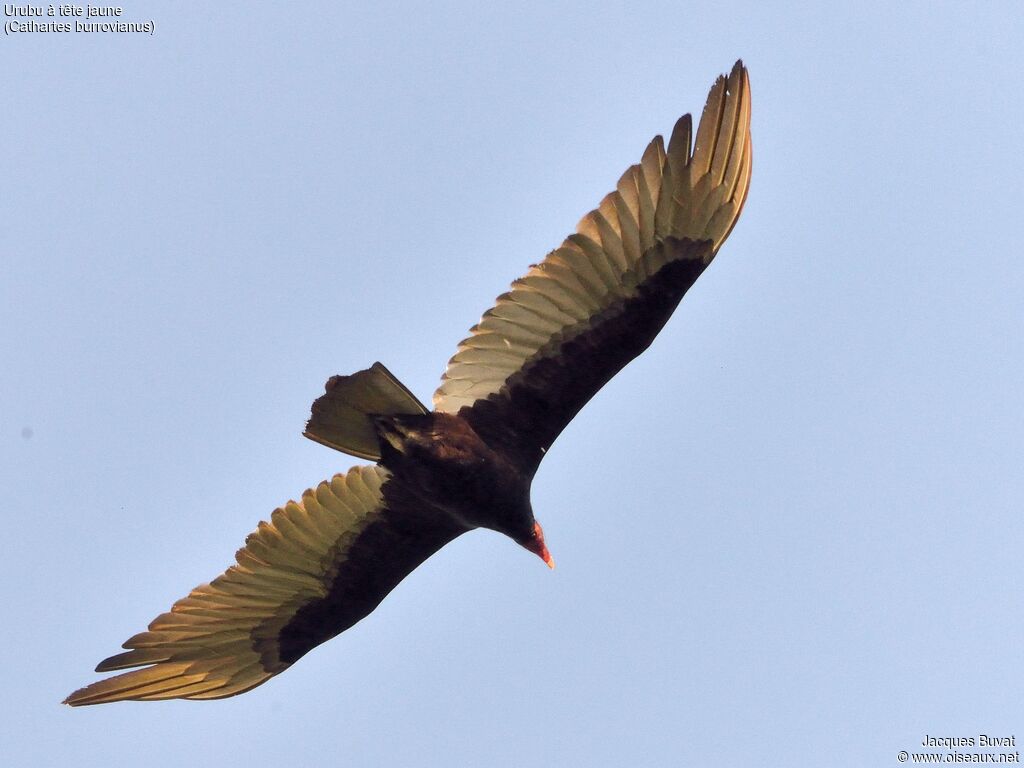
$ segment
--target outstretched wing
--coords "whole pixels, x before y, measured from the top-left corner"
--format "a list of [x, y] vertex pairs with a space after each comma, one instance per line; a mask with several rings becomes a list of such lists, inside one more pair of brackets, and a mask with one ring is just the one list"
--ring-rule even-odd
[[627, 363], [642, 352], [662, 328], [684, 294], [704, 270], [735, 225], [749, 188], [751, 161], [749, 80], [742, 62], [737, 62], [728, 78], [721, 76], [711, 89], [691, 152], [691, 117], [685, 114], [675, 125], [666, 154], [660, 135], [649, 144], [640, 163], [629, 168], [599, 207], [581, 219], [576, 232], [497, 299], [452, 358], [433, 399], [436, 410], [461, 413], [490, 444], [503, 448], [526, 468], [535, 468], [552, 442], [586, 402]]
[[312, 648], [342, 632], [370, 613], [403, 578], [433, 553], [467, 529], [455, 527], [447, 516], [412, 499], [404, 488], [380, 466], [356, 467], [304, 493], [301, 503], [291, 502], [273, 512], [270, 523], [262, 522], [236, 556], [237, 563], [214, 581], [198, 587], [151, 623], [148, 630], [125, 641], [126, 652], [111, 657], [98, 664], [97, 672], [143, 667], [90, 685], [71, 694], [64, 703], [76, 706], [124, 700], [195, 699], [221, 698], [245, 692], [284, 670]]

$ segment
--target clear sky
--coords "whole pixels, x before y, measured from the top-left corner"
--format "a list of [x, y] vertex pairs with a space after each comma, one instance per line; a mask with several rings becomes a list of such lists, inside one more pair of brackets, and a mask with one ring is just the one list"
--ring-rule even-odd
[[[440, 3], [148, 3], [125, 4], [123, 20], [156, 22], [155, 34], [21, 33], [0, 40], [3, 77], [0, 257], [0, 487], [5, 495], [0, 747], [4, 765], [146, 766], [268, 764], [371, 766], [887, 766], [931, 736], [1024, 735], [1024, 517], [1024, 338], [1022, 17], [1018, 4], [531, 3], [504, 9]], [[489, 531], [464, 536], [412, 574], [371, 617], [256, 691], [227, 701], [61, 707], [63, 696], [96, 678], [91, 668], [192, 587], [221, 573], [248, 532], [276, 506], [353, 462], [299, 435], [326, 377], [382, 361], [426, 401], [457, 342], [509, 282], [561, 241], [657, 133], [667, 133], [680, 113], [700, 110], [712, 80], [741, 56], [752, 74], [754, 163], [750, 197], [736, 231], [652, 347], [591, 401], [550, 452], [534, 484], [534, 505], [558, 569]]]

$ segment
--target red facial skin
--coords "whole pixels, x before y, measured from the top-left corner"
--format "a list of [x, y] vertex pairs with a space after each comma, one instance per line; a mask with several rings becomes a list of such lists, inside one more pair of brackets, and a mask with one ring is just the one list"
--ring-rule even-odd
[[546, 546], [544, 539], [543, 531], [539, 523], [534, 523], [534, 534], [533, 538], [529, 543], [524, 545], [528, 550], [536, 554], [546, 563], [549, 568], [554, 569], [555, 564], [551, 555]]

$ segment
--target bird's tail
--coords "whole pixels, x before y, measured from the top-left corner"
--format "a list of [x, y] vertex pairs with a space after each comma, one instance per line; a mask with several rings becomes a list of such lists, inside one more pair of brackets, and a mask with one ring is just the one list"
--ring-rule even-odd
[[409, 414], [421, 415], [429, 412], [403, 384], [380, 363], [376, 362], [371, 367], [348, 376], [333, 376], [327, 381], [324, 395], [314, 401], [304, 435], [310, 439], [340, 451], [362, 458], [376, 461], [380, 460], [380, 446], [372, 417], [382, 415]]

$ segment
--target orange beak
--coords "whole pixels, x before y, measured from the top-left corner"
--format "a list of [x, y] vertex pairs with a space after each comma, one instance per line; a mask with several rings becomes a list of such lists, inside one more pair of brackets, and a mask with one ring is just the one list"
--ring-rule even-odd
[[528, 544], [524, 545], [528, 550], [536, 554], [546, 563], [549, 568], [554, 569], [555, 565], [552, 557], [546, 546], [544, 539], [543, 531], [539, 523], [535, 523], [533, 533], [533, 537]]

